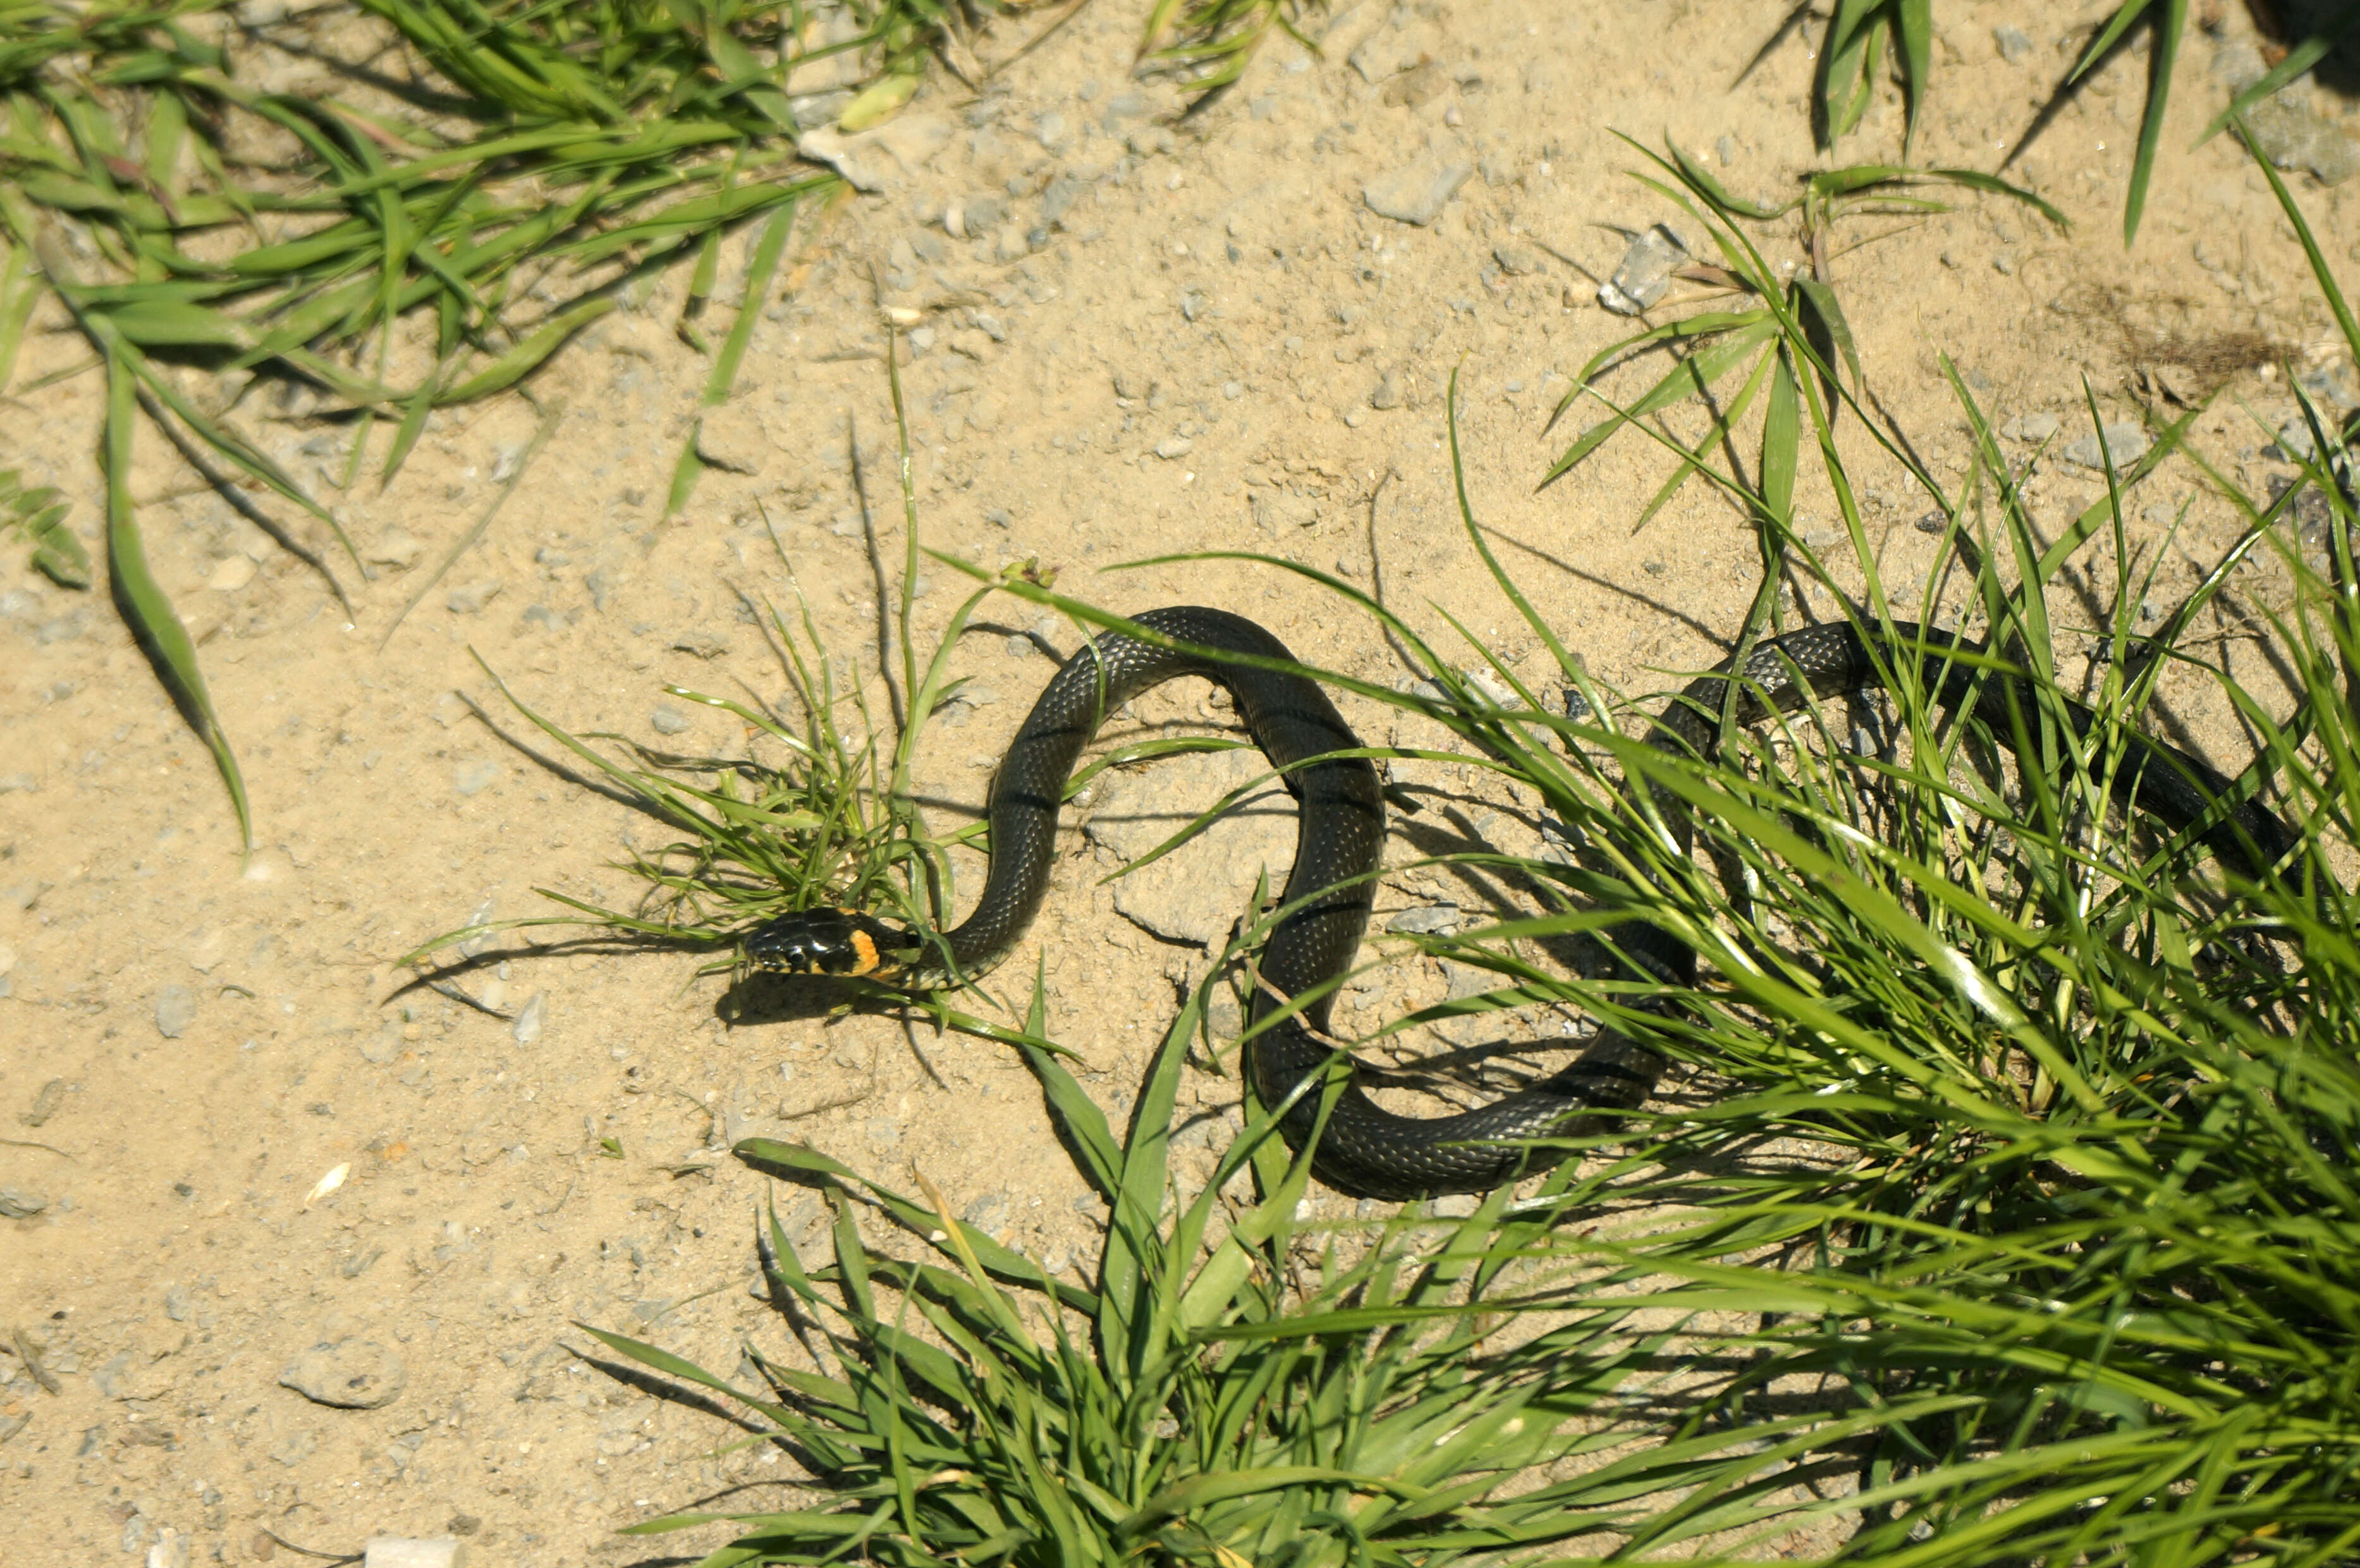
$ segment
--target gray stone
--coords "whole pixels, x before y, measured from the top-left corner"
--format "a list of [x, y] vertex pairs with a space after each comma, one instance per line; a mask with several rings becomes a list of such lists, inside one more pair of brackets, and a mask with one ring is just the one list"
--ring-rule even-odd
[[[1110, 886], [1116, 908], [1129, 919], [1167, 939], [1212, 947], [1223, 942], [1251, 897], [1258, 872], [1267, 867], [1273, 886], [1282, 883], [1294, 860], [1296, 832], [1296, 809], [1282, 784], [1267, 780], [1201, 833], [1168, 855], [1118, 878]], [[1109, 772], [1098, 780], [1099, 799], [1084, 828], [1089, 840], [1113, 858], [1129, 862], [1146, 855], [1222, 798], [1270, 771], [1260, 752], [1247, 749], [1173, 758], [1138, 769]]]
[[1546, 271], [1546, 260], [1542, 253], [1534, 247], [1510, 241], [1502, 241], [1493, 246], [1493, 258], [1502, 271], [1513, 276], [1530, 276]]
[[1064, 226], [1064, 221], [1087, 188], [1079, 181], [1065, 176], [1057, 176], [1043, 188], [1041, 199], [1041, 217], [1043, 224]]
[[1009, 1194], [1003, 1190], [995, 1190], [982, 1195], [969, 1202], [960, 1216], [964, 1223], [987, 1234], [996, 1237], [1008, 1224], [1011, 1206]]
[[[403, 1538], [382, 1536], [366, 1540], [361, 1568], [466, 1568], [469, 1559], [465, 1545], [453, 1536], [429, 1538]], [[633, 1439], [632, 1446], [636, 1446], [636, 1434], [629, 1434]], [[617, 1452], [631, 1452], [630, 1445]]]
[[1715, 145], [1715, 154], [1721, 166], [1727, 168], [1733, 164], [1738, 149], [1732, 136], [1723, 134], [1717, 138]]
[[2012, 26], [2003, 25], [1993, 28], [1994, 42], [2002, 59], [2010, 63], [2019, 62], [2030, 54], [2034, 47], [2032, 38], [2020, 28]]
[[119, 1400], [143, 1398], [136, 1375], [133, 1354], [127, 1350], [120, 1352], [92, 1372], [92, 1384], [104, 1398]]
[[1678, 237], [1666, 225], [1657, 225], [1632, 237], [1613, 276], [1599, 288], [1598, 298], [1602, 307], [1618, 315], [1636, 315], [1659, 301], [1667, 291], [1672, 272], [1688, 255]]
[[309, 1429], [297, 1429], [278, 1441], [268, 1449], [268, 1456], [283, 1465], [292, 1467], [300, 1464], [317, 1449], [317, 1436]]
[[[2065, 460], [2083, 467], [2100, 471], [2111, 467], [2119, 473], [2147, 452], [2152, 442], [2142, 426], [2133, 422], [2124, 422], [2105, 425], [2100, 434], [2083, 437], [2068, 445], [2061, 454]], [[2100, 442], [2103, 442], [2103, 458]]]
[[[1528, 1038], [1535, 1031], [1531, 1008], [1504, 1008], [1438, 1020], [1428, 1025], [1434, 1034], [1455, 1046], [1472, 1047], [1504, 1039]], [[1460, 1001], [1514, 985], [1512, 979], [1481, 967], [1446, 959], [1443, 964], [1448, 1001]]]
[[690, 716], [677, 706], [668, 703], [660, 703], [650, 711], [649, 722], [655, 730], [666, 736], [676, 736], [686, 732], [692, 726], [693, 721]]
[[[2360, 145], [2313, 106], [2311, 81], [2305, 76], [2246, 108], [2244, 118], [2256, 149], [2277, 168], [2307, 169], [2325, 184], [2334, 185], [2360, 171]], [[2267, 69], [2258, 52], [2249, 44], [2240, 41], [2223, 45], [2215, 55], [2212, 72], [2237, 92], [2260, 80]]]
[[164, 987], [157, 995], [154, 1010], [155, 1024], [159, 1035], [168, 1039], [180, 1038], [194, 1020], [198, 1003], [194, 992], [188, 986], [176, 984]]
[[453, 786], [454, 793], [464, 797], [473, 796], [497, 783], [503, 775], [503, 770], [496, 762], [481, 760], [457, 764], [453, 771]]
[[2316, 454], [2316, 444], [2309, 424], [2299, 415], [2288, 420], [2279, 426], [2276, 435], [2276, 444], [2279, 453], [2292, 460], [2309, 462]]
[[423, 551], [423, 543], [405, 530], [396, 526], [387, 530], [371, 547], [365, 551], [365, 558], [371, 563], [406, 568], [414, 564]]
[[45, 1196], [16, 1187], [0, 1187], [0, 1218], [14, 1219], [29, 1219], [44, 1212], [50, 1206], [50, 1200]]
[[1473, 174], [1473, 162], [1461, 157], [1428, 158], [1366, 183], [1362, 198], [1369, 208], [1380, 215], [1422, 227], [1435, 223], [1449, 201]]
[[2047, 412], [2036, 412], [2016, 416], [2002, 425], [2000, 433], [2004, 437], [2030, 444], [2038, 444], [2051, 439], [2061, 426], [2059, 416]]
[[547, 1011], [547, 992], [536, 991], [519, 1012], [511, 1026], [511, 1036], [519, 1045], [530, 1045], [537, 1042], [543, 1033]]
[[1319, 521], [1318, 510], [1313, 500], [1281, 490], [1257, 489], [1252, 494], [1250, 505], [1254, 521], [1266, 532], [1283, 536], [1296, 529], [1308, 529], [1316, 526]]
[[399, 1356], [389, 1348], [375, 1342], [348, 1337], [331, 1342], [320, 1342], [297, 1355], [279, 1374], [278, 1383], [319, 1404], [337, 1409], [371, 1409], [386, 1407], [399, 1398], [406, 1382], [406, 1370]]
[[718, 657], [728, 651], [730, 644], [727, 637], [707, 630], [694, 630], [677, 634], [668, 645], [671, 650], [689, 653], [697, 658], [708, 661]]
[[919, 171], [950, 138], [953, 127], [948, 120], [934, 115], [904, 113], [884, 124], [864, 131], [848, 134], [825, 126], [804, 132], [796, 144], [799, 156], [832, 166], [847, 182], [867, 192], [896, 189]]
[[446, 607], [451, 613], [464, 615], [479, 613], [502, 589], [503, 584], [495, 579], [455, 588], [446, 597]]
[[1158, 443], [1154, 449], [1156, 457], [1167, 460], [1175, 459], [1187, 455], [1192, 449], [1192, 441], [1185, 437], [1173, 437]]
[[1404, 910], [1387, 921], [1386, 928], [1390, 933], [1407, 935], [1450, 935], [1459, 928], [1461, 916], [1457, 905], [1437, 905]]
[[1009, 220], [1009, 207], [1005, 195], [993, 192], [980, 192], [951, 202], [945, 210], [944, 226], [954, 237], [964, 238], [989, 234]]
[[1480, 1206], [1480, 1201], [1476, 1196], [1468, 1194], [1455, 1194], [1430, 1200], [1429, 1212], [1437, 1218], [1464, 1219], [1471, 1217]]

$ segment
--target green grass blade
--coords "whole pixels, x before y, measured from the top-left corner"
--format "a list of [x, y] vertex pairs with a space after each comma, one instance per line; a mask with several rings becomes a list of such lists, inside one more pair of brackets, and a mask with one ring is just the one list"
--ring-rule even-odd
[[1906, 162], [1911, 150], [1931, 81], [1931, 57], [1934, 36], [1930, 0], [1896, 0], [1896, 28], [1907, 97], [1903, 156]]
[[2173, 67], [2188, 19], [2189, 0], [2163, 0], [2163, 12], [2155, 21], [2149, 62], [2149, 86], [2125, 203], [2124, 238], [2126, 247], [2135, 240], [2143, 212], [2167, 111]]
[[103, 451], [107, 509], [106, 531], [110, 587], [115, 604], [181, 713], [212, 753], [236, 815], [242, 851], [252, 851], [251, 811], [241, 771], [216, 714], [188, 633], [148, 567], [130, 492], [132, 448], [137, 405], [136, 373], [119, 354], [107, 361], [107, 400]]
[[2283, 214], [2287, 216], [2303, 250], [2314, 280], [2335, 321], [2348, 352], [2360, 356], [2360, 323], [2342, 290], [2337, 284], [2315, 235], [2273, 164], [2256, 148], [2240, 121], [2237, 135], [2268, 184]]

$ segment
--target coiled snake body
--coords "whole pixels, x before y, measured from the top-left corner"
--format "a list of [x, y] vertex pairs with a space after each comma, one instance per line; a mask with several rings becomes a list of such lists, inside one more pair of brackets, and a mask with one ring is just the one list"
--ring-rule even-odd
[[[1229, 692], [1240, 720], [1299, 801], [1298, 850], [1283, 898], [1294, 909], [1275, 926], [1262, 954], [1252, 1019], [1262, 1021], [1289, 998], [1348, 973], [1367, 926], [1385, 828], [1378, 773], [1366, 758], [1331, 756], [1360, 745], [1326, 693], [1308, 678], [1207, 655], [1227, 652], [1292, 663], [1287, 648], [1261, 626], [1219, 609], [1176, 606], [1137, 615], [1136, 625], [1199, 652], [1105, 631], [1063, 666], [1037, 701], [997, 772], [989, 808], [991, 869], [976, 911], [934, 944], [855, 911], [813, 910], [779, 916], [747, 933], [742, 949], [755, 968], [799, 973], [863, 974], [918, 991], [974, 978], [1005, 957], [1038, 911], [1048, 887], [1061, 795], [1080, 753], [1109, 713], [1148, 689], [1183, 674], [1207, 677]], [[1334, 1108], [1315, 1154], [1315, 1174], [1329, 1186], [1357, 1196], [1397, 1200], [1490, 1190], [1562, 1157], [1528, 1141], [1600, 1135], [1648, 1097], [1666, 1064], [1655, 1051], [1609, 1030], [1561, 1071], [1484, 1107], [1429, 1119], [1389, 1113], [1352, 1082]], [[1974, 679], [1982, 645], [1951, 633], [1895, 622], [1893, 641], [1874, 646], [1851, 623], [1830, 623], [1758, 641], [1736, 672], [1735, 721], [1746, 724], [1834, 694], [1874, 689], [1914, 660], [1928, 692], [1947, 707], [1968, 703], [2004, 741], [2035, 712], [2019, 679], [1998, 674]], [[2195, 825], [2231, 787], [2227, 778], [2175, 746], [2135, 735], [2133, 754], [2115, 775], [2116, 795], [2177, 832]], [[1331, 1058], [1325, 997], [1251, 1039], [1246, 1067], [1262, 1101], [1275, 1104]], [[1692, 683], [1655, 718], [1646, 743], [1669, 753], [1712, 757], [1731, 669], [1729, 663]], [[2249, 802], [2224, 808], [2203, 838], [2216, 854], [2256, 874], [2290, 850], [2297, 838], [2275, 815]], [[1683, 942], [1635, 921], [1613, 933], [1623, 955], [1669, 989], [1692, 985], [1697, 958]], [[1655, 798], [1682, 855], [1693, 837], [1686, 810], [1660, 790]], [[1306, 1093], [1283, 1125], [1296, 1147], [1311, 1134], [1318, 1096]], [[2071, 704], [2067, 714], [2084, 734], [2096, 716]]]

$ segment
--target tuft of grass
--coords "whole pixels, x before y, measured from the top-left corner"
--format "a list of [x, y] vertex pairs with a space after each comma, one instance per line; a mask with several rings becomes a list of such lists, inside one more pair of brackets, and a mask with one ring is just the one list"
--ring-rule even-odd
[[[1614, 1530], [1659, 1458], [1612, 1464], [1612, 1420], [1588, 1427], [1645, 1359], [1618, 1336], [1619, 1309], [1565, 1313], [1564, 1264], [1538, 1273], [1516, 1266], [1521, 1247], [1547, 1245], [1545, 1218], [1502, 1221], [1507, 1195], [1496, 1192], [1474, 1223], [1403, 1218], [1340, 1231], [1299, 1221], [1310, 1165], [1277, 1147], [1278, 1107], [1261, 1110], [1201, 1186], [1180, 1184], [1169, 1159], [1176, 1093], [1203, 992], [1175, 1020], [1151, 1068], [1127, 1135], [1119, 1136], [1074, 1079], [1040, 1046], [1022, 1046], [1065, 1144], [1111, 1215], [1093, 1285], [1080, 1288], [963, 1221], [923, 1174], [918, 1202], [801, 1146], [750, 1139], [735, 1151], [756, 1168], [821, 1190], [834, 1213], [829, 1262], [807, 1265], [772, 1215], [759, 1241], [766, 1281], [813, 1368], [749, 1349], [765, 1386], [749, 1392], [641, 1340], [588, 1328], [610, 1350], [737, 1400], [813, 1477], [806, 1507], [733, 1515], [677, 1514], [631, 1528], [644, 1536], [727, 1521], [739, 1535], [704, 1564], [822, 1563], [853, 1551], [887, 1562], [1324, 1563], [1429, 1562], [1503, 1547], [1537, 1548]], [[863, 1237], [861, 1210], [920, 1241], [915, 1260]], [[1536, 1489], [1505, 1489], [1557, 1465], [1588, 1472]], [[1024, 1032], [1041, 1035], [1044, 1001], [1036, 982]], [[1224, 1195], [1249, 1177], [1262, 1183], [1253, 1200]]]
[[[1903, 85], [1905, 115], [1902, 157], [1907, 159], [1931, 86], [1936, 27], [1933, 0], [1836, 0], [1822, 38], [1811, 108], [1814, 133], [1825, 150], [1856, 128], [1889, 69]], [[2144, 31], [2147, 40], [2148, 78], [2139, 135], [2125, 193], [2123, 231], [2126, 247], [2136, 239], [2155, 166], [2181, 45], [2191, 17], [2191, 0], [2122, 0], [2094, 26], [2039, 117], [2043, 124], [2100, 68]], [[2261, 78], [2234, 93], [2196, 139], [2200, 146], [2225, 129], [2245, 112], [2308, 72], [2360, 21], [2360, 4], [2316, 8], [2315, 29], [2297, 39]], [[2053, 11], [2029, 6], [2021, 14], [2036, 28], [2053, 25]], [[1809, 8], [1798, 5], [1788, 16], [1765, 52], [1804, 19]]]

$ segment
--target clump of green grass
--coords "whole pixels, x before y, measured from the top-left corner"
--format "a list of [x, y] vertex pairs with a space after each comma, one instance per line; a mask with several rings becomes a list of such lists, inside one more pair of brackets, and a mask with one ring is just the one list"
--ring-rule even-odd
[[[1246, 1130], [1197, 1188], [1168, 1158], [1174, 1091], [1204, 992], [1175, 1022], [1121, 1139], [1053, 1059], [1040, 991], [1014, 1030], [1082, 1176], [1111, 1207], [1104, 1251], [1086, 1288], [1058, 1278], [953, 1218], [801, 1147], [755, 1141], [740, 1156], [826, 1193], [836, 1215], [826, 1263], [807, 1264], [772, 1223], [764, 1267], [803, 1350], [753, 1349], [766, 1387], [737, 1387], [642, 1342], [600, 1332], [611, 1349], [733, 1396], [811, 1477], [803, 1505], [741, 1516], [708, 1565], [835, 1561], [1422, 1563], [1545, 1553], [1554, 1563], [1744, 1557], [1812, 1540], [1819, 1561], [1866, 1563], [2343, 1562], [2360, 1535], [2360, 950], [2343, 868], [2360, 851], [2360, 632], [2344, 605], [2359, 516], [2332, 425], [2311, 410], [2333, 524], [2323, 573], [2289, 535], [2294, 490], [2266, 506], [2212, 476], [2248, 524], [2230, 553], [2151, 635], [2135, 630], [2156, 570], [2136, 565], [2123, 476], [2060, 543], [2043, 543], [1973, 398], [1953, 378], [1977, 457], [1961, 493], [1916, 475], [1950, 523], [1942, 546], [2025, 698], [2016, 737], [1935, 711], [1914, 679], [1888, 695], [1891, 754], [1857, 755], [1812, 711], [1730, 739], [1719, 761], [1664, 756], [1610, 721], [1574, 722], [1470, 636], [1514, 703], [1489, 700], [1412, 625], [1345, 583], [1293, 565], [1402, 639], [1441, 697], [1308, 672], [1447, 727], [1490, 792], [1581, 845], [1575, 857], [1473, 850], [1433, 861], [1529, 889], [1530, 905], [1415, 948], [1498, 977], [1449, 1012], [1578, 1005], [1688, 1066], [1695, 1089], [1517, 1200], [1496, 1192], [1470, 1217], [1304, 1223], [1305, 1165], [1273, 1146], [1278, 1108], [1250, 1105]], [[2159, 835], [2112, 810], [2110, 784], [2165, 665], [2206, 672], [2188, 630], [2252, 562], [2274, 558], [2291, 595], [2271, 623], [2295, 708], [2277, 717], [2212, 668], [2258, 747], [2232, 790], [2267, 797], [2300, 834], [2289, 861], [2250, 876], [2212, 866], [2194, 833]], [[1871, 625], [1892, 616], [1823, 391], [1874, 428], [1794, 313], [1775, 328], [1852, 543], [1858, 595], [1808, 550], [1788, 565]], [[1700, 955], [1699, 982], [1661, 1012], [1614, 968], [1588, 976], [1563, 947], [1634, 920], [1679, 933]], [[2049, 590], [2093, 541], [2113, 546], [2115, 592], [2095, 626], [2055, 620]], [[1462, 521], [1505, 596], [1600, 715], [1629, 712], [1588, 677], [1495, 557], [1461, 488]], [[2098, 644], [2088, 734], [2070, 722], [2058, 658]], [[1120, 620], [1034, 582], [987, 585], [1101, 626]], [[2355, 348], [2360, 330], [2283, 186], [2322, 294]], [[1689, 812], [1699, 853], [1677, 859], [1656, 817], [1670, 800]], [[1758, 520], [1778, 515], [1761, 489], [1712, 472]], [[859, 1210], [908, 1234], [890, 1246], [863, 1235]], [[1938, 567], [1913, 614], [1941, 619]], [[641, 1531], [719, 1522], [687, 1514]]]
[[[1857, 127], [1889, 68], [1902, 83], [1906, 113], [1901, 157], [1907, 160], [1931, 86], [1936, 27], [1932, 0], [1839, 0], [1826, 18], [1810, 108], [1817, 140], [1827, 150]], [[2160, 147], [2164, 122], [2191, 14], [2188, 0], [2123, 0], [2092, 28], [2037, 123], [2045, 123], [2100, 69], [2144, 32], [2149, 55], [2145, 105], [2124, 202], [2125, 246], [2136, 239]], [[2319, 8], [2314, 30], [2293, 40], [2280, 60], [2256, 81], [2234, 92], [2196, 139], [2199, 146], [2226, 129], [2248, 110], [2312, 70], [2360, 20], [2360, 8], [2343, 5]], [[1796, 6], [1764, 49], [1765, 54], [1811, 14], [1808, 6]], [[2022, 19], [2038, 32], [2055, 25], [2056, 13], [2048, 7], [2027, 7]]]

